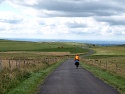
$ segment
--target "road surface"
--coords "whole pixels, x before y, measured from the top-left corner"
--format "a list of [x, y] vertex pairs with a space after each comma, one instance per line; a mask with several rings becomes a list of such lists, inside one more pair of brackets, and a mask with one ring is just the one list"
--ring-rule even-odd
[[74, 61], [70, 59], [71, 60], [68, 60], [63, 63], [53, 72], [45, 79], [44, 83], [39, 86], [39, 93], [37, 94], [119, 94], [114, 88], [106, 84], [101, 80], [96, 77], [92, 74], [86, 70], [80, 67], [77, 70], [74, 64]]

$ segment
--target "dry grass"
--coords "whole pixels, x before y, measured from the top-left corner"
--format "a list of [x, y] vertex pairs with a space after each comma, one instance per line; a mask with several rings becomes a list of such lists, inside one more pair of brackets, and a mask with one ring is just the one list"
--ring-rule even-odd
[[125, 47], [123, 46], [110, 46], [104, 47], [106, 46], [102, 47], [102, 46], [100, 47], [95, 47], [91, 48], [96, 52], [93, 56], [89, 57], [91, 58], [91, 62], [89, 59], [86, 59], [88, 62], [89, 63], [94, 65], [100, 68], [105, 69], [113, 73], [115, 73], [119, 75], [120, 76], [125, 77], [125, 56], [124, 58], [125, 54]]
[[57, 56], [61, 56], [70, 55], [70, 52], [35, 52], [21, 51], [14, 51], [12, 52], [0, 52], [0, 55], [1, 59], [8, 59], [17, 58], [15, 57], [20, 58], [31, 58], [31, 60], [34, 56], [34, 58], [45, 57], [50, 56], [48, 57], [52, 56], [51, 57], [55, 56], [53, 57]]
[[16, 60], [15, 59], [9, 60], [2, 60], [2, 69], [0, 73], [0, 94], [6, 94], [10, 89], [15, 87], [21, 82], [23, 81], [21, 80], [24, 80], [30, 77], [31, 74], [38, 71], [50, 66], [55, 63], [60, 62], [62, 62], [60, 61], [66, 57], [56, 57], [50, 58], [50, 57], [48, 58], [41, 58], [31, 59], [23, 60], [25, 59], [20, 60], [22, 59]]
[[70, 52], [33, 52], [21, 51], [14, 51], [10, 52], [0, 52], [0, 54], [18, 54], [16, 53], [21, 54], [32, 54], [45, 55], [70, 55]]
[[1, 56], [0, 62], [1, 60], [0, 65], [1, 70], [0, 73], [0, 94], [6, 94], [11, 88], [15, 88], [21, 81], [26, 79], [30, 77], [31, 74], [38, 71], [50, 66], [55, 63], [60, 62], [62, 62], [60, 61], [67, 57], [67, 55], [71, 55], [70, 54], [69, 52], [27, 52], [17, 51], [15, 52], [0, 52], [0, 58]]
[[97, 52], [93, 55], [125, 55], [125, 47], [123, 46], [111, 46], [107, 47], [99, 47], [91, 48]]
[[120, 76], [125, 78], [125, 58], [123, 57], [109, 57], [111, 58], [97, 59], [84, 59], [83, 61], [87, 63], [88, 64], [90, 64], [100, 68], [108, 71], [112, 73], [114, 73]]
[[49, 64], [47, 65], [54, 63], [55, 61], [56, 63], [58, 59], [59, 60], [63, 58], [64, 57], [57, 57], [59, 58], [53, 57], [48, 57], [46, 58], [32, 59], [15, 59], [17, 60], [13, 59], [5, 60], [1, 60], [1, 67], [4, 68], [8, 68], [12, 70], [13, 69], [18, 68], [21, 69], [19, 68], [24, 68], [27, 67], [25, 68], [32, 66], [37, 67], [42, 65], [42, 66], [46, 64]]
[[13, 52], [0, 52], [1, 62], [2, 62], [1, 64], [2, 68], [8, 68], [12, 69], [16, 68], [20, 68], [28, 66], [33, 66], [31, 65], [37, 66], [38, 64], [38, 67], [40, 63], [49, 63], [56, 62], [56, 59], [63, 58], [64, 58], [68, 55], [70, 55], [70, 52], [30, 52], [24, 51], [26, 52], [22, 51], [24, 52], [20, 51], [15, 51]]

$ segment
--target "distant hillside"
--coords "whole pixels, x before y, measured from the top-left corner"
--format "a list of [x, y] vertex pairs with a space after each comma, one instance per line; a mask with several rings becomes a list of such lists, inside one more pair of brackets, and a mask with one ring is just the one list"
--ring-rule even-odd
[[35, 42], [75, 42], [80, 43], [93, 44], [102, 46], [106, 46], [119, 45], [125, 44], [125, 41], [116, 41], [114, 40], [115, 41], [106, 40], [108, 41], [104, 40], [106, 41], [102, 40], [71, 40], [57, 39], [36, 39], [30, 38], [32, 39], [22, 38], [8, 38], [7, 40], [21, 41]]
[[88, 52], [88, 50], [83, 48], [84, 47], [88, 46], [88, 45], [83, 43], [69, 42], [34, 42], [18, 41], [4, 40], [0, 40], [0, 52], [20, 51], [30, 51], [45, 52], [63, 52], [78, 53], [84, 53]]
[[116, 45], [119, 46], [125, 46], [125, 44], [120, 44], [122, 45]]

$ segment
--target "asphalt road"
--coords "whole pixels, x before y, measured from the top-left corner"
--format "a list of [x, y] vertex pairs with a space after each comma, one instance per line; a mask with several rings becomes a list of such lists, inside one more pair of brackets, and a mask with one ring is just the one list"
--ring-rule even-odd
[[84, 55], [82, 56], [89, 56], [95, 53], [94, 50], [90, 49], [87, 47], [83, 47], [83, 49], [86, 49], [90, 51], [86, 54]]
[[45, 79], [44, 83], [40, 85], [39, 89], [39, 93], [37, 94], [119, 94], [114, 88], [108, 85], [101, 80], [96, 77], [92, 74], [86, 70], [80, 67], [77, 70], [74, 64], [74, 61], [72, 60], [68, 60], [63, 63], [53, 72]]

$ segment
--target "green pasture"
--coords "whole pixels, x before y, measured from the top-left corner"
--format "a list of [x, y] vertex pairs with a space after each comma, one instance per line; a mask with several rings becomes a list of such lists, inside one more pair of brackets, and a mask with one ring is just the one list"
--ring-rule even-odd
[[[63, 56], [71, 55], [80, 54], [81, 58], [81, 66], [89, 70], [101, 79], [112, 85], [122, 93], [120, 94], [125, 94], [125, 83], [123, 83], [125, 78], [125, 53], [125, 46], [101, 46], [86, 44], [82, 43], [68, 42], [32, 42], [18, 41], [0, 40], [0, 59], [4, 59], [5, 58], [9, 59], [14, 58], [12, 59], [21, 58], [25, 59], [24, 58], [32, 59], [36, 60], [42, 57], [49, 58], [57, 57], [58, 56], [63, 57], [63, 60], [65, 60], [65, 57]], [[12, 82], [14, 81], [14, 83], [10, 83], [10, 86], [9, 91], [12, 91], [6, 94], [18, 94], [15, 92], [20, 92], [20, 90], [24, 93], [19, 93], [22, 94], [29, 94], [32, 92], [34, 92], [30, 90], [35, 90], [37, 86], [40, 82], [44, 80], [44, 79], [48, 74], [60, 64], [62, 60], [58, 59], [61, 61], [56, 62], [50, 66], [45, 67], [38, 69], [34, 71], [33, 70], [32, 68], [28, 68], [32, 70], [28, 71], [27, 70], [27, 69], [20, 72], [20, 69], [18, 75], [21, 73], [24, 78], [17, 78], [15, 77], [19, 77], [15, 75], [16, 70], [12, 72], [14, 73], [12, 75], [9, 70], [7, 71], [5, 70], [2, 76], [3, 80], [5, 80], [6, 81], [4, 82], [11, 81], [7, 78], [13, 76], [14, 80]], [[88, 53], [89, 51], [88, 47], [96, 52], [92, 55], [88, 56], [81, 56], [84, 54]], [[93, 62], [97, 64], [95, 65], [89, 64], [85, 61], [92, 60], [97, 62]], [[45, 76], [43, 74], [46, 70], [47, 69], [52, 67], [53, 65], [55, 66], [56, 64], [56, 67], [54, 67], [49, 71], [45, 75]], [[101, 68], [103, 67], [99, 67], [99, 65], [102, 65], [107, 66], [106, 69]], [[111, 68], [115, 70], [117, 66], [117, 72], [112, 72]], [[25, 91], [26, 89], [21, 87], [24, 87], [27, 86], [29, 91]], [[7, 92], [8, 89], [6, 87], [4, 92]], [[32, 80], [37, 79], [33, 84]], [[19, 79], [23, 83], [21, 84], [20, 85]], [[44, 78], [41, 80], [40, 80], [42, 76]], [[42, 62], [38, 64], [42, 64], [44, 62]], [[2, 86], [3, 90], [5, 89]], [[100, 60], [102, 61], [100, 64]], [[26, 75], [26, 79], [24, 79], [25, 77]], [[8, 87], [8, 83], [4, 83], [7, 84]], [[1, 88], [0, 86], [0, 90], [2, 90]], [[105, 62], [109, 61], [108, 62], [108, 63]], [[83, 58], [83, 62], [82, 60]], [[12, 88], [11, 86], [12, 84]]]
[[125, 46], [102, 46], [100, 47], [99, 45], [98, 47], [94, 47], [91, 49], [95, 51], [95, 54], [93, 55], [125, 55]]
[[124, 45], [122, 46], [99, 46], [91, 47], [90, 49], [94, 50], [95, 53], [93, 55], [85, 57], [85, 60], [91, 60], [95, 61], [94, 62], [90, 64], [88, 64], [93, 61], [88, 62], [82, 61], [85, 63], [81, 63], [81, 67], [82, 66], [93, 73], [95, 75], [106, 82], [107, 83], [111, 85], [115, 88], [121, 93], [119, 94], [125, 94], [125, 47]]
[[80, 47], [82, 46], [85, 46], [85, 44], [79, 43], [71, 43], [55, 42], [30, 42], [18, 41], [0, 40], [0, 52], [20, 51], [30, 51], [45, 52], [63, 52], [78, 53], [84, 53], [89, 51]]

